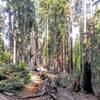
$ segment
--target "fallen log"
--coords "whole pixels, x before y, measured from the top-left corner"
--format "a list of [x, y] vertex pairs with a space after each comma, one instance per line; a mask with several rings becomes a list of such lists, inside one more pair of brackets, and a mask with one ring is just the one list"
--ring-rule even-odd
[[4, 92], [2, 93], [8, 96], [13, 96], [15, 94], [7, 92]]
[[34, 93], [28, 94], [24, 96], [18, 97], [21, 99], [33, 98], [43, 96], [45, 94], [45, 90], [44, 92], [38, 93]]
[[42, 84], [38, 86], [37, 90], [34, 92], [28, 95], [23, 96], [19, 96], [19, 98], [23, 99], [32, 98], [38, 97], [46, 95], [48, 95], [54, 100], [56, 100], [56, 96], [57, 90], [56, 86], [53, 86], [51, 80], [50, 81], [49, 77], [46, 76], [45, 79], [44, 79]]

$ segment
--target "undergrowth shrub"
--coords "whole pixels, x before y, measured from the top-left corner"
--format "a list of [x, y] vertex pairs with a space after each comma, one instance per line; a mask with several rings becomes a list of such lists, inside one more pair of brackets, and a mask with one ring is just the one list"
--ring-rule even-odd
[[[0, 79], [1, 77], [0, 83], [0, 91], [8, 91], [9, 92], [19, 90], [27, 83], [28, 83], [29, 79], [29, 73], [22, 67], [21, 67], [14, 65], [8, 64], [10, 65], [1, 65], [0, 68]], [[2, 77], [5, 77], [5, 79], [3, 78]]]
[[[64, 73], [60, 74], [59, 73], [55, 79], [55, 83], [56, 81], [57, 86], [63, 87], [67, 87], [69, 85], [74, 81], [72, 80], [75, 80], [80, 73], [81, 72], [75, 72], [72, 74]], [[81, 81], [82, 79], [82, 74], [81, 76]]]
[[25, 68], [27, 65], [26, 63], [20, 60], [19, 59], [16, 63], [17, 66]]

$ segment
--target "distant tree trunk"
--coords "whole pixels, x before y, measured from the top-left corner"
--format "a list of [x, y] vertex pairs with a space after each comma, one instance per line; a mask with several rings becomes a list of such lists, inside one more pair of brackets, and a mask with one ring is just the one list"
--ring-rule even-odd
[[93, 20], [92, 22], [93, 18], [91, 18], [91, 23], [90, 27], [91, 39], [91, 64], [93, 64], [93, 61], [94, 53], [93, 50], [94, 52], [93, 47], [93, 34], [94, 36], [93, 29]]
[[63, 70], [65, 73], [66, 69], [66, 41], [65, 43], [66, 39], [65, 34], [64, 32], [63, 39]]
[[67, 60], [66, 63], [67, 61], [66, 66], [66, 72], [70, 73], [70, 68], [69, 64], [70, 60], [69, 57], [70, 59], [69, 50], [69, 31], [68, 33], [69, 28], [68, 23], [68, 19], [66, 15], [65, 20], [65, 28], [66, 40], [66, 56]]
[[16, 33], [14, 31], [14, 42], [13, 55], [13, 62], [15, 65], [16, 61]]
[[83, 58], [82, 53], [82, 46], [83, 48], [82, 39], [82, 35], [83, 31], [82, 24], [82, 19], [80, 18], [79, 22], [80, 20], [80, 69], [82, 73], [83, 69], [83, 61], [82, 56]]
[[16, 61], [16, 38], [15, 27], [14, 23], [15, 19], [15, 15], [13, 15], [13, 25], [12, 23], [13, 29], [13, 42], [14, 40], [13, 45], [13, 62], [15, 65]]
[[57, 61], [57, 65], [58, 71], [63, 71], [63, 61], [62, 63], [63, 59], [63, 43], [62, 45], [63, 42], [61, 37], [59, 40], [60, 35], [58, 31], [57, 33], [57, 39], [56, 44], [57, 42], [56, 49], [56, 53], [57, 57], [56, 55], [57, 59], [56, 57]]
[[80, 69], [82, 73], [83, 69], [83, 66], [82, 61], [83, 63], [82, 58], [82, 36], [80, 34]]
[[66, 69], [66, 49], [65, 36], [65, 32], [62, 37], [62, 45], [61, 43], [62, 47], [62, 71], [64, 71], [65, 73]]
[[72, 36], [70, 41], [71, 43], [71, 72], [73, 72], [73, 41]]
[[57, 21], [56, 14], [56, 10], [55, 13], [54, 20], [55, 24], [54, 22], [55, 29], [54, 27], [54, 32], [52, 32], [52, 39], [54, 40], [53, 43], [54, 43], [53, 52], [54, 56], [53, 54], [53, 61], [54, 65], [53, 63], [54, 67], [55, 68], [53, 69], [58, 71], [58, 61], [57, 48], [57, 30], [56, 25]]
[[67, 39], [69, 40], [67, 40], [68, 54], [68, 71], [69, 73], [73, 72], [73, 52], [72, 39], [71, 35], [72, 33], [72, 24], [70, 16], [67, 16], [67, 21], [66, 19], [67, 23]]
[[34, 27], [33, 27], [31, 32], [30, 33], [30, 58], [28, 67], [30, 70], [34, 69], [37, 65], [37, 39], [36, 34], [37, 34], [34, 29]]
[[24, 29], [22, 28], [20, 32], [20, 45], [19, 56], [20, 54], [19, 59], [22, 61], [24, 61]]
[[20, 30], [19, 37], [19, 60], [24, 61], [24, 43], [25, 29], [25, 21], [23, 12], [21, 16], [21, 11], [19, 9], [19, 19], [20, 17], [19, 24], [19, 32]]
[[46, 30], [47, 34], [46, 32], [47, 39], [47, 43], [46, 41], [47, 45], [46, 46], [47, 50], [46, 61], [46, 65], [49, 70], [49, 50], [48, 46], [49, 42], [48, 44], [49, 38], [49, 18], [47, 17], [49, 17], [47, 13], [46, 24]]
[[8, 8], [9, 12], [8, 14], [9, 18], [9, 41], [10, 51], [11, 57], [10, 58], [10, 62], [13, 62], [13, 54], [12, 56], [13, 52], [13, 39], [12, 26], [12, 16], [10, 8]]

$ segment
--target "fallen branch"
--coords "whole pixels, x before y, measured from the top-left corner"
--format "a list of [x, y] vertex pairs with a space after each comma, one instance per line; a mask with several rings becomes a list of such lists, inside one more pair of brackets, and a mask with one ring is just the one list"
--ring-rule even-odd
[[45, 94], [45, 90], [43, 93], [34, 93], [20, 97], [18, 98], [22, 99], [33, 98], [43, 96]]

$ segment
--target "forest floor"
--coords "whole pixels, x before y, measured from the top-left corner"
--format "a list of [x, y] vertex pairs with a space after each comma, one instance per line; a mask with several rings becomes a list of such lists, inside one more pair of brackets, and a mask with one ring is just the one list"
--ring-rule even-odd
[[[58, 88], [57, 96], [57, 100], [97, 100], [96, 97], [91, 94], [75, 93], [72, 94], [67, 88]], [[2, 94], [0, 94], [0, 100], [53, 100], [51, 99], [47, 96], [43, 96], [34, 98], [22, 99], [20, 99], [16, 96], [9, 96]], [[23, 95], [28, 95], [29, 93], [30, 92], [26, 92], [24, 91], [20, 93]]]
[[[48, 80], [47, 83], [46, 83], [46, 79], [49, 79], [50, 76], [50, 81], [53, 76], [54, 78], [53, 74], [48, 74], [49, 77], [45, 77], [45, 74], [43, 77], [39, 77], [42, 75], [38, 76], [40, 75], [36, 73], [38, 72], [34, 72], [30, 73], [33, 75], [30, 77], [30, 82], [24, 86], [24, 88], [19, 91], [16, 92], [16, 97], [12, 91], [12, 93], [8, 93], [6, 92], [0, 93], [0, 100], [53, 100], [50, 96], [50, 95], [39, 96], [41, 97], [38, 96], [33, 98], [22, 99], [19, 97], [23, 96], [21, 97], [28, 97], [28, 96], [33, 94], [35, 92], [32, 92], [38, 90], [38, 87], [41, 86], [41, 85], [42, 83], [42, 87], [39, 89], [41, 90], [45, 88], [43, 88], [45, 85], [44, 84], [48, 84]], [[91, 94], [85, 94], [81, 92], [78, 93], [72, 92], [71, 91], [68, 87], [70, 84], [67, 84], [69, 85], [65, 87], [67, 88], [61, 87], [56, 86], [57, 91], [55, 95], [56, 97], [56, 99], [54, 100], [97, 100], [99, 99], [95, 99], [97, 98]], [[61, 73], [62, 77], [66, 76], [64, 73], [64, 75], [62, 74]], [[44, 76], [45, 78], [44, 80], [42, 79]], [[50, 90], [50, 85], [48, 89]], [[44, 81], [45, 83], [43, 83]]]

